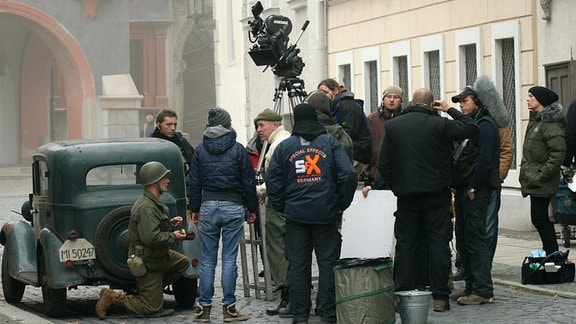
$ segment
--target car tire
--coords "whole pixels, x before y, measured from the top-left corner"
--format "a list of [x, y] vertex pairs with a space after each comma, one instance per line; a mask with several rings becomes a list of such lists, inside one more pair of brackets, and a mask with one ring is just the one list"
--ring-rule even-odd
[[174, 293], [174, 297], [176, 302], [180, 308], [189, 309], [194, 307], [197, 294], [198, 284], [197, 279], [182, 277], [172, 284], [172, 288]]
[[122, 280], [135, 280], [130, 271], [126, 261], [127, 261], [129, 243], [128, 228], [130, 217], [131, 206], [123, 206], [113, 210], [106, 215], [99, 224], [96, 230], [95, 237], [95, 241], [96, 255], [98, 260], [102, 265], [105, 270]]
[[9, 274], [10, 255], [9, 250], [5, 246], [4, 253], [2, 257], [2, 266], [1, 270], [2, 288], [5, 300], [10, 304], [16, 304], [21, 302], [24, 292], [26, 285], [23, 283], [11, 277]]
[[40, 253], [39, 258], [39, 276], [41, 287], [43, 299], [45, 314], [49, 317], [53, 318], [57, 318], [62, 317], [65, 313], [66, 307], [66, 303], [67, 295], [66, 288], [62, 288], [56, 289], [48, 287], [46, 277], [46, 262], [43, 253]]

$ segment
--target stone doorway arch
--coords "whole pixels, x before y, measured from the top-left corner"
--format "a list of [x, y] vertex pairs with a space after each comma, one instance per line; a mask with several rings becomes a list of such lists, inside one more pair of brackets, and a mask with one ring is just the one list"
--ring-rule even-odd
[[[0, 46], [5, 61], [0, 63], [9, 72], [4, 74], [6, 83], [10, 83], [13, 90], [10, 94], [14, 99], [10, 101], [14, 106], [7, 109], [15, 109], [16, 120], [12, 121], [18, 129], [10, 134], [4, 134], [0, 139], [0, 149], [9, 150], [0, 153], [0, 155], [8, 154], [13, 157], [11, 161], [0, 160], [0, 164], [27, 164], [36, 148], [44, 141], [49, 140], [54, 136], [50, 132], [50, 117], [49, 102], [51, 86], [50, 77], [54, 72], [54, 65], [60, 75], [61, 91], [65, 96], [64, 105], [65, 121], [60, 127], [64, 127], [59, 136], [68, 139], [93, 138], [97, 132], [94, 125], [96, 104], [95, 87], [89, 63], [80, 45], [54, 18], [26, 4], [0, 1], [0, 23], [15, 29], [15, 34], [3, 28], [4, 36], [0, 36], [0, 42], [20, 44], [16, 50], [20, 49], [19, 58], [11, 51], [10, 46]], [[16, 143], [7, 148], [1, 145], [2, 141]], [[8, 35], [16, 35], [21, 39], [10, 39]], [[10, 65], [15, 62], [20, 63], [14, 67]]]

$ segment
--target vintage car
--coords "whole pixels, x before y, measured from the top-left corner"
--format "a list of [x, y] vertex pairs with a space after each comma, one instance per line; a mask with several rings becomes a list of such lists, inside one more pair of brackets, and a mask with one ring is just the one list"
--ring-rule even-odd
[[179, 215], [185, 219], [180, 227], [187, 231], [188, 239], [176, 243], [172, 248], [188, 256], [192, 264], [178, 282], [165, 289], [165, 293], [172, 293], [179, 307], [193, 307], [197, 294], [197, 282], [199, 275], [200, 243], [196, 226], [186, 216], [185, 176], [180, 149], [172, 143], [158, 139], [118, 140], [92, 140], [63, 141], [46, 144], [37, 149], [33, 157], [32, 168], [32, 192], [22, 207], [23, 220], [9, 221], [3, 225], [0, 234], [0, 243], [5, 246], [2, 258], [2, 286], [5, 300], [12, 304], [21, 302], [26, 285], [41, 287], [46, 314], [52, 318], [64, 315], [68, 290], [84, 286], [96, 286], [105, 285], [128, 292], [135, 292], [136, 282], [127, 265], [127, 254], [129, 243], [128, 228], [131, 206], [144, 191], [137, 174], [142, 165], [150, 161], [160, 161], [170, 170], [168, 191], [159, 198], [169, 207], [170, 217]]

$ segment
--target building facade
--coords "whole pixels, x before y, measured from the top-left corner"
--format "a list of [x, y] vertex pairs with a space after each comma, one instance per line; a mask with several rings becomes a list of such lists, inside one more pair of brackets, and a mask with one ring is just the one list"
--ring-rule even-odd
[[30, 157], [39, 145], [54, 140], [105, 137], [138, 137], [145, 113], [167, 108], [176, 110], [180, 116], [179, 120], [181, 129], [189, 133], [197, 132], [198, 124], [203, 129], [206, 111], [215, 104], [212, 5], [210, 1], [178, 0], [162, 1], [148, 0], [126, 1], [84, 0], [0, 0], [0, 105], [3, 116], [0, 135], [0, 165], [29, 163]]

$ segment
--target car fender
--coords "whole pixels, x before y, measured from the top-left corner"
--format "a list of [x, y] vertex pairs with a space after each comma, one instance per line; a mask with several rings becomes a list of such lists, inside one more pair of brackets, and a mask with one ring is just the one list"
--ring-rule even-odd
[[30, 223], [20, 220], [13, 220], [4, 224], [0, 232], [0, 242], [4, 247], [3, 255], [10, 254], [9, 273], [11, 277], [30, 285], [38, 286], [37, 275], [37, 263], [34, 231]]
[[181, 246], [181, 253], [185, 255], [190, 259], [191, 263], [194, 259], [198, 260], [195, 267], [192, 263], [183, 274], [183, 276], [188, 278], [199, 279], [199, 274], [201, 247], [200, 235], [196, 225], [189, 220], [187, 223], [187, 230], [188, 236], [191, 236], [191, 233], [194, 233], [193, 239], [187, 239], [182, 241]]
[[46, 269], [46, 273], [45, 284], [52, 289], [59, 289], [82, 284], [85, 280], [72, 268], [67, 267], [64, 262], [60, 262], [59, 255], [59, 250], [64, 242], [47, 228], [43, 228], [38, 235], [38, 243], [42, 253], [41, 254], [44, 258]]

